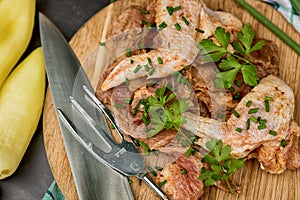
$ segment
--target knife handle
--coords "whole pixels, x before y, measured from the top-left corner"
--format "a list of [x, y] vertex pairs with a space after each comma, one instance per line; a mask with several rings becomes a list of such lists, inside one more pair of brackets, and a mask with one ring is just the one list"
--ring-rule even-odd
[[158, 194], [161, 199], [165, 200], [169, 200], [168, 198], [160, 188], [155, 184], [145, 175], [140, 178], [152, 189]]

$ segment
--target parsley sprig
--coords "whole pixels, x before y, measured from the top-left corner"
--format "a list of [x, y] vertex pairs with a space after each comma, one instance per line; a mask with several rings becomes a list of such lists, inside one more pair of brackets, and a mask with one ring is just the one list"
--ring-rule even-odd
[[[219, 45], [215, 44], [212, 39], [205, 39], [201, 40], [198, 44], [199, 54], [203, 56], [203, 62], [210, 62], [212, 61], [219, 64], [218, 66], [221, 71], [217, 73], [215, 83], [217, 88], [231, 88], [234, 81], [239, 71], [241, 71], [243, 76], [244, 82], [252, 86], [256, 86], [258, 80], [256, 66], [247, 60], [247, 56], [252, 52], [261, 49], [265, 42], [264, 40], [260, 41], [253, 45], [254, 35], [254, 31], [248, 25], [244, 25], [241, 30], [237, 35], [238, 39], [230, 43], [230, 33], [225, 31], [225, 29], [221, 27], [217, 27], [215, 31], [214, 36], [217, 41]], [[234, 48], [234, 52], [229, 51], [228, 48], [229, 44]]]
[[242, 159], [231, 158], [230, 155], [231, 149], [230, 145], [227, 145], [223, 147], [223, 144], [221, 140], [211, 139], [206, 143], [206, 147], [211, 151], [203, 157], [202, 162], [206, 162], [210, 165], [210, 169], [202, 168], [202, 172], [200, 176], [199, 177], [200, 180], [204, 181], [205, 186], [209, 186], [213, 185], [215, 181], [221, 180], [225, 180], [226, 183], [229, 190], [233, 195], [235, 193], [234, 192], [230, 184], [229, 179], [228, 181], [230, 175], [234, 173], [236, 170], [241, 169], [244, 165], [244, 160]]
[[189, 109], [189, 104], [185, 98], [175, 100], [176, 96], [174, 93], [167, 93], [167, 86], [162, 86], [164, 87], [158, 88], [155, 92], [155, 96], [148, 96], [142, 103], [144, 107], [144, 115], [148, 117], [149, 116], [150, 123], [152, 126], [147, 135], [148, 137], [152, 137], [164, 129], [172, 129], [179, 130], [181, 124], [186, 123], [186, 119], [182, 118], [182, 113]]

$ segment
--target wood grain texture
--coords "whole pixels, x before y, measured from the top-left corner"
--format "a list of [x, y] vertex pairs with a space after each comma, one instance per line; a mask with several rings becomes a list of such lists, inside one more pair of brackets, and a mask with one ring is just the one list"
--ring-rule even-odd
[[[246, 200], [254, 199], [275, 200], [300, 200], [300, 170], [292, 171], [287, 171], [280, 175], [274, 175], [261, 171], [258, 161], [252, 160], [246, 162], [246, 166], [234, 175], [233, 182], [241, 187], [241, 193], [237, 195], [231, 195], [214, 187], [205, 188], [204, 193], [200, 200], [207, 200], [224, 199], [235, 200], [239, 199]], [[100, 41], [105, 41], [106, 34], [109, 30], [112, 23], [123, 10], [132, 5], [141, 5], [145, 4], [146, 0], [119, 0], [99, 12], [92, 18], [75, 34], [70, 43], [88, 75], [94, 88], [96, 87], [101, 70], [96, 63], [98, 63], [102, 52], [98, 45]], [[284, 79], [291, 87], [295, 91], [296, 101], [295, 120], [300, 123], [300, 57], [277, 37], [232, 0], [204, 0], [212, 10], [223, 10], [232, 13], [245, 23], [250, 24], [259, 37], [274, 41], [279, 46], [280, 70], [280, 77]], [[64, 146], [63, 141], [53, 107], [50, 91], [48, 88], [45, 104], [43, 118], [43, 126], [45, 145], [47, 155], [52, 172], [58, 184], [66, 198], [70, 200], [76, 200], [78, 197]], [[248, 2], [296, 41], [300, 44], [300, 34], [277, 12], [271, 7], [257, 0], [248, 0]], [[148, 187], [143, 184], [138, 187], [138, 182], [135, 178], [132, 187], [133, 192], [136, 200], [147, 200], [158, 199]]]

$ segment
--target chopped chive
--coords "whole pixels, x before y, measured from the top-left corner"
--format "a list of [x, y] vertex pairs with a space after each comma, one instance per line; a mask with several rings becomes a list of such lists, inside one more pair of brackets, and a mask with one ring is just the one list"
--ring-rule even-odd
[[150, 69], [149, 70], [149, 65], [147, 63], [146, 65], [144, 65], [145, 70], [147, 73]]
[[153, 74], [155, 70], [153, 67], [149, 72], [149, 76], [153, 75]]
[[131, 56], [131, 50], [128, 48], [126, 48], [126, 56], [129, 57]]
[[270, 134], [274, 136], [278, 135], [277, 134], [277, 132], [272, 130], [270, 130], [269, 133]]
[[124, 105], [118, 104], [114, 104], [114, 107], [121, 109], [124, 109], [126, 107]]
[[251, 118], [247, 119], [246, 125], [246, 129], [249, 130], [250, 128], [250, 119]]
[[161, 57], [158, 57], [157, 60], [159, 64], [163, 64], [163, 61]]
[[282, 147], [286, 147], [287, 144], [285, 139], [282, 139], [281, 141], [281, 145]]
[[183, 16], [182, 15], [182, 19], [186, 25], [189, 25], [189, 23], [187, 19]]
[[252, 105], [252, 101], [250, 99], [246, 104], [247, 107], [250, 107]]
[[171, 15], [173, 14], [173, 7], [169, 6], [166, 7], [166, 8], [170, 16]]
[[138, 64], [134, 70], [133, 72], [136, 73], [140, 70], [142, 66], [139, 64]]
[[148, 165], [148, 169], [153, 176], [157, 176], [157, 174], [150, 165], [149, 167]]
[[158, 29], [161, 30], [167, 27], [167, 24], [164, 22], [163, 22], [157, 26], [160, 28]]
[[204, 31], [198, 28], [195, 28], [196, 31], [202, 33], [204, 33]]
[[167, 183], [167, 180], [164, 180], [157, 185], [160, 187], [161, 187]]
[[238, 93], [234, 96], [234, 99], [240, 99], [241, 97], [240, 92], [236, 92]]
[[140, 146], [142, 146], [145, 152], [145, 155], [149, 155], [149, 147], [142, 141], [140, 141]]
[[178, 31], [182, 30], [181, 29], [181, 26], [177, 23], [176, 22], [175, 26]]
[[127, 98], [125, 99], [124, 100], [125, 105], [126, 104], [130, 104], [132, 99], [131, 98]]
[[151, 82], [149, 86], [152, 87], [156, 85], [158, 81], [155, 81]]
[[133, 64], [134, 62], [134, 60], [132, 58], [130, 61], [130, 64]]
[[180, 172], [181, 176], [182, 175], [186, 174], [186, 170], [184, 169], [183, 168]]
[[149, 14], [149, 11], [143, 9], [139, 11], [142, 13], [143, 14]]
[[267, 125], [263, 124], [258, 126], [258, 130], [261, 130], [266, 128], [266, 126]]
[[152, 62], [151, 58], [148, 57], [147, 60], [150, 66], [152, 66]]
[[191, 155], [194, 155], [196, 151], [194, 148], [189, 148], [186, 152], [185, 154], [187, 158], [188, 157]]
[[149, 123], [146, 118], [144, 114], [142, 117], [142, 120], [146, 126], [149, 124]]
[[274, 99], [271, 97], [267, 96], [266, 95], [265, 100], [272, 101]]
[[257, 118], [256, 118], [253, 116], [251, 116], [250, 119], [251, 120], [255, 123], [259, 122], [258, 121]]
[[191, 66], [189, 65], [187, 66], [186, 66], [182, 69], [186, 70], [190, 69]]
[[242, 132], [242, 129], [238, 127], [237, 129], [236, 127], [236, 131], [240, 133]]
[[118, 0], [110, 0], [110, 3], [116, 2]]
[[240, 117], [239, 113], [235, 110], [232, 110], [232, 114], [234, 114], [238, 119]]
[[129, 179], [128, 178], [128, 183], [131, 184], [133, 183], [133, 180]]
[[234, 82], [237, 87], [241, 88], [242, 85], [241, 84], [239, 81], [235, 80]]
[[132, 111], [132, 115], [135, 116], [137, 112], [137, 108], [133, 108]]
[[267, 122], [267, 120], [265, 119], [260, 119], [259, 122], [261, 125], [264, 124], [268, 123]]
[[270, 111], [269, 102], [270, 101], [266, 100], [264, 101], [265, 107], [265, 111], [268, 112]]
[[228, 89], [232, 92], [234, 92], [236, 90], [232, 87], [231, 87]]
[[142, 19], [142, 24], [145, 25], [149, 24], [148, 23], [147, 21], [143, 20]]
[[173, 8], [173, 12], [175, 12], [182, 9], [182, 7], [180, 6], [175, 7]]
[[100, 44], [99, 42], [100, 46], [105, 46], [107, 44], [104, 42], [100, 42]]
[[157, 166], [155, 166], [155, 169], [159, 171], [162, 171], [163, 169], [163, 167]]
[[127, 86], [131, 85], [130, 84], [130, 82], [128, 78], [126, 78], [125, 81]]
[[262, 120], [260, 116], [258, 116], [257, 119], [259, 122]]
[[259, 109], [260, 108], [253, 108], [249, 110], [248, 109], [248, 114], [250, 114], [257, 113]]
[[140, 179], [138, 179], [138, 186], [141, 186], [142, 184], [142, 180]]

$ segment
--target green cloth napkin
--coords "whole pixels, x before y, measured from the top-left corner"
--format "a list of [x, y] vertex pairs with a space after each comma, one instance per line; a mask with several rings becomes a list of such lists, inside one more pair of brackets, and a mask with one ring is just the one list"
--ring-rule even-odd
[[57, 184], [55, 180], [51, 183], [51, 184], [49, 188], [42, 199], [43, 200], [65, 200], [65, 198], [62, 193]]
[[284, 16], [286, 20], [290, 22], [295, 28], [299, 33], [300, 31], [300, 16], [296, 14], [296, 9], [295, 9], [290, 1], [291, 0], [261, 0], [263, 1], [274, 7], [276, 10]]

